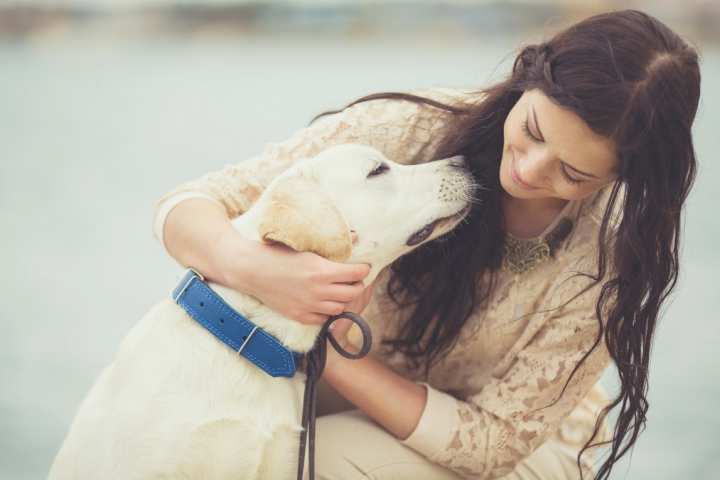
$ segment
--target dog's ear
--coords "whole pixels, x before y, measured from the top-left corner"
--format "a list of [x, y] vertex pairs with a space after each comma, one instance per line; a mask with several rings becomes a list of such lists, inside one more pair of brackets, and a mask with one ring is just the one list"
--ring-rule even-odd
[[262, 215], [259, 227], [259, 235], [262, 240], [268, 243], [280, 242], [298, 251], [310, 251], [330, 260], [343, 263], [350, 255], [352, 246], [351, 233], [337, 206], [322, 188], [306, 174], [296, 177], [290, 178], [275, 187], [270, 194], [269, 202]]

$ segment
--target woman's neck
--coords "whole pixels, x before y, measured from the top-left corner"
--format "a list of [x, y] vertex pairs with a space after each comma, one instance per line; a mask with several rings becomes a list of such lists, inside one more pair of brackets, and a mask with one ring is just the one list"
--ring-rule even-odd
[[505, 216], [505, 228], [506, 232], [518, 238], [534, 238], [542, 234], [545, 230], [558, 216], [568, 202], [568, 200], [553, 198], [523, 199], [516, 198], [506, 193], [503, 198], [502, 204]]

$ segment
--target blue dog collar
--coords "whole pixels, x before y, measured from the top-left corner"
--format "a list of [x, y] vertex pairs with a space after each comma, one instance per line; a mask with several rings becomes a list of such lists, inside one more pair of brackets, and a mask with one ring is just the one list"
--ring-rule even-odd
[[244, 357], [273, 377], [293, 377], [304, 355], [290, 350], [273, 337], [228, 305], [224, 300], [205, 284], [203, 276], [190, 267], [172, 293], [172, 299], [200, 324], [240, 355]]

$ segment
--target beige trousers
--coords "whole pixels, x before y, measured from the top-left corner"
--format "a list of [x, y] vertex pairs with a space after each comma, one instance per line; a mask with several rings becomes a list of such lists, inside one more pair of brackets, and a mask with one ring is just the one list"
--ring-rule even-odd
[[[330, 413], [317, 418], [316, 431], [316, 480], [464, 480], [461, 476], [429, 460], [412, 449], [401, 444], [399, 440], [358, 410], [345, 410], [352, 406], [326, 384], [319, 386], [318, 413]], [[553, 442], [548, 442], [540, 447], [529, 457], [519, 464], [515, 471], [503, 480], [579, 480], [580, 476], [575, 459]], [[586, 473], [585, 479], [591, 479], [594, 475]]]

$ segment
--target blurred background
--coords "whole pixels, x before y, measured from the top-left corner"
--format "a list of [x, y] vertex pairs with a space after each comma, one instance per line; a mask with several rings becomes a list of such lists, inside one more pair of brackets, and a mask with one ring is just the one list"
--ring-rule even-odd
[[[150, 235], [154, 202], [177, 184], [258, 154], [267, 142], [284, 140], [323, 110], [338, 108], [367, 93], [439, 87], [478, 88], [507, 73], [517, 49], [592, 13], [627, 8], [646, 10], [684, 35], [702, 51], [703, 98], [694, 133], [702, 170], [687, 208], [682, 283], [660, 324], [653, 353], [648, 424], [632, 455], [613, 471], [612, 479], [720, 479], [720, 414], [716, 406], [720, 391], [720, 313], [720, 262], [718, 206], [720, 201], [720, 5], [716, 0], [517, 0], [382, 1], [378, 0], [0, 0], [0, 480], [44, 479], [80, 403], [101, 370], [111, 362], [121, 339], [151, 306], [169, 294], [181, 270]], [[616, 389], [615, 376], [609, 371], [604, 380], [610, 392]]]

